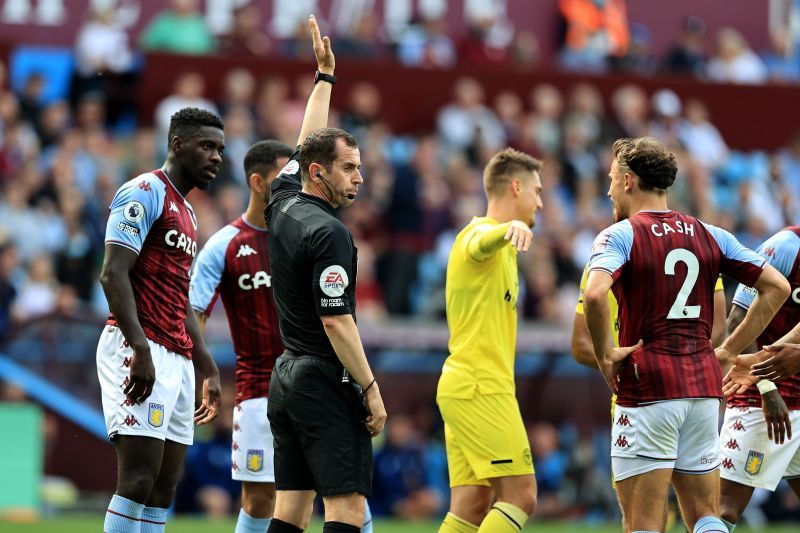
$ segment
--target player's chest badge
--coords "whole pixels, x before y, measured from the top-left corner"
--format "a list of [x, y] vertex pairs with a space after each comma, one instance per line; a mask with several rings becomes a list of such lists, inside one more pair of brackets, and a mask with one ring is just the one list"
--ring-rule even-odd
[[755, 475], [759, 473], [762, 467], [764, 459], [764, 454], [750, 449], [746, 462], [745, 467], [746, 472], [751, 475]]
[[148, 420], [149, 424], [154, 427], [161, 427], [163, 423], [164, 415], [164, 405], [157, 403], [149, 403]]
[[252, 472], [259, 472], [263, 469], [264, 465], [264, 454], [263, 450], [259, 449], [248, 449], [246, 459], [247, 469]]

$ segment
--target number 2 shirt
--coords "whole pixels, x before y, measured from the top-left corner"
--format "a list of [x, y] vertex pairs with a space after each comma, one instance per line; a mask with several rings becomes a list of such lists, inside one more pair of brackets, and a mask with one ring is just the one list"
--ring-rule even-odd
[[620, 374], [618, 405], [630, 407], [657, 401], [685, 398], [721, 397], [722, 374], [710, 342], [713, 319], [713, 293], [718, 274], [723, 273], [750, 287], [761, 274], [765, 260], [739, 243], [730, 233], [682, 213], [671, 211], [643, 211], [604, 230], [594, 241], [588, 269], [605, 271], [613, 277], [612, 290], [619, 303], [620, 346], [632, 346], [642, 339], [645, 344], [624, 361]]

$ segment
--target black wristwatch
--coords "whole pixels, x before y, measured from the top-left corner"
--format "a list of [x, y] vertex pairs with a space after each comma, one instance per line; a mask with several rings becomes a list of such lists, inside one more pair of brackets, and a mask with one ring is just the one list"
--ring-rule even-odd
[[323, 73], [318, 70], [315, 73], [314, 82], [315, 84], [320, 81], [324, 81], [330, 83], [331, 85], [335, 85], [337, 80], [335, 76]]

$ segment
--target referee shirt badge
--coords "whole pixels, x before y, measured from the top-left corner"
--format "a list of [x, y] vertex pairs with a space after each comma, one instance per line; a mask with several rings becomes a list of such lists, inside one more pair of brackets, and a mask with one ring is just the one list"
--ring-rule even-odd
[[755, 475], [759, 473], [762, 467], [764, 459], [764, 454], [754, 450], [750, 450], [746, 461], [745, 468], [746, 472], [751, 475]]
[[164, 415], [164, 405], [157, 403], [149, 403], [148, 420], [149, 424], [154, 427], [161, 427], [163, 423]]
[[259, 449], [248, 449], [247, 452], [246, 461], [247, 469], [252, 472], [259, 472], [263, 469], [264, 465], [264, 454], [263, 450]]

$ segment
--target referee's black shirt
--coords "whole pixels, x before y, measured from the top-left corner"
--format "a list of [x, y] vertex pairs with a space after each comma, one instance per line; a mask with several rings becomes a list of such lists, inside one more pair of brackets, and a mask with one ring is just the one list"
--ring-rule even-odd
[[350, 314], [355, 318], [355, 292], [357, 265], [357, 251], [350, 233], [344, 224], [335, 217], [332, 206], [323, 199], [302, 192], [299, 148], [271, 185], [271, 199], [265, 213], [269, 234], [268, 247], [274, 297], [277, 305], [282, 339], [287, 350], [297, 355], [313, 355], [338, 359], [324, 329], [320, 316]]

